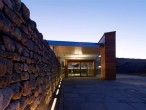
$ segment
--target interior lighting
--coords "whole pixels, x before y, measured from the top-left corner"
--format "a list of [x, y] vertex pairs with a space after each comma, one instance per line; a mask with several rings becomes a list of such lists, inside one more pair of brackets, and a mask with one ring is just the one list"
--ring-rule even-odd
[[75, 47], [74, 54], [78, 55], [82, 55], [83, 53], [82, 52], [82, 48], [80, 47]]

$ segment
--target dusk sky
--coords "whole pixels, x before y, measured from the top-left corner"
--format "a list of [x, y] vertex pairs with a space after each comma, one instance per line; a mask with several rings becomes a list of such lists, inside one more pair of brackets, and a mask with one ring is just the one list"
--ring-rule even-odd
[[105, 32], [116, 31], [117, 35], [116, 36], [116, 57], [133, 58], [146, 58], [146, 4], [146, 0], [20, 0], [25, 3], [30, 10], [30, 15], [31, 19], [35, 21], [38, 29], [43, 35], [45, 40], [55, 40], [68, 41], [91, 42], [98, 42], [99, 40]]

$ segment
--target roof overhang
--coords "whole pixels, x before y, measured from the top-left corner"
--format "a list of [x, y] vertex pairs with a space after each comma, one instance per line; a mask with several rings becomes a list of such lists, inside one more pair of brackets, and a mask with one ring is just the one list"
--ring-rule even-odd
[[94, 59], [99, 56], [100, 52], [100, 50], [101, 44], [97, 43], [80, 42], [75, 42], [59, 41], [48, 41], [49, 45], [51, 46], [55, 53], [57, 57], [58, 57], [62, 59]]

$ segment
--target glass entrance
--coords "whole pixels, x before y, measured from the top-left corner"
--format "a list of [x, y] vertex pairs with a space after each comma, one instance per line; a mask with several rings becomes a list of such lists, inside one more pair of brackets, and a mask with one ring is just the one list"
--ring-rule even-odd
[[72, 62], [70, 63], [68, 63], [68, 76], [80, 76], [80, 62], [74, 62], [76, 63]]
[[76, 60], [72, 60], [68, 62], [67, 65], [67, 69], [68, 77], [81, 77], [94, 76], [94, 61], [86, 61], [82, 60], [80, 61]]
[[88, 63], [82, 62], [81, 63], [81, 76], [88, 76]]

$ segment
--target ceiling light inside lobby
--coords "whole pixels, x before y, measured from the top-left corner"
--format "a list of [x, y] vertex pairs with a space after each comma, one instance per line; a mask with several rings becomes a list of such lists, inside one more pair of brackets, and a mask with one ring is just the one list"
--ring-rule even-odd
[[75, 47], [74, 54], [78, 55], [82, 55], [83, 53], [82, 52], [82, 48], [80, 47]]

